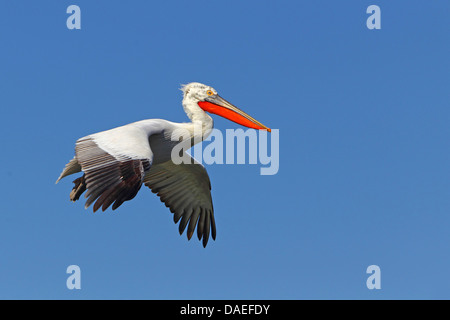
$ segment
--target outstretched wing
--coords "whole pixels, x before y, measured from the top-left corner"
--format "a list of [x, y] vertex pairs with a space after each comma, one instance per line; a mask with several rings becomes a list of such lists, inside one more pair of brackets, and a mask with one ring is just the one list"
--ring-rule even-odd
[[95, 202], [93, 209], [95, 213], [100, 207], [104, 211], [112, 204], [113, 211], [120, 206], [123, 202], [134, 198], [141, 187], [145, 175], [149, 170], [151, 166], [153, 156], [149, 144], [147, 135], [141, 129], [130, 126], [125, 126], [92, 135], [79, 139], [76, 143], [76, 159], [84, 173], [82, 179], [87, 191], [85, 195], [87, 199], [85, 207], [88, 207]]
[[212, 200], [211, 195], [211, 186], [209, 177], [205, 168], [187, 155], [184, 155], [192, 159], [191, 163], [174, 164], [171, 160], [162, 163], [154, 164], [144, 178], [144, 184], [150, 188], [152, 192], [157, 194], [174, 215], [174, 222], [177, 223], [181, 219], [179, 226], [179, 231], [182, 235], [187, 225], [187, 236], [189, 240], [192, 236], [197, 226], [197, 235], [199, 240], [203, 239], [203, 246], [206, 247], [211, 231], [211, 236], [215, 240], [216, 234], [216, 230]]
[[180, 221], [179, 230], [181, 235], [187, 227], [187, 238], [191, 238], [196, 227], [199, 240], [203, 240], [203, 246], [206, 246], [210, 235], [215, 239], [216, 231], [212, 201], [210, 192], [211, 188], [209, 177], [204, 167], [185, 153], [185, 159], [190, 159], [192, 163], [173, 164], [171, 157], [172, 148], [180, 142], [171, 138], [171, 133], [176, 128], [173, 123], [158, 119], [153, 119], [139, 122], [94, 134], [80, 139], [76, 142], [76, 156], [66, 166], [58, 180], [69, 175], [83, 170], [84, 175], [74, 181], [75, 186], [71, 194], [71, 200], [76, 201], [85, 190], [86, 192], [86, 208], [95, 202], [93, 209], [95, 213], [100, 207], [104, 212], [111, 204], [113, 210], [119, 207], [123, 202], [134, 198], [143, 183], [156, 193], [174, 215], [175, 224]]

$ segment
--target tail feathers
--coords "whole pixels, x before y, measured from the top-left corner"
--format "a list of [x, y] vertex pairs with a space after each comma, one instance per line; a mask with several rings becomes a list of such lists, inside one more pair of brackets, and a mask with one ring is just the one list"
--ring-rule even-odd
[[70, 194], [70, 200], [74, 202], [75, 201], [77, 201], [86, 189], [86, 186], [85, 175], [84, 175], [79, 178], [76, 179], [72, 182], [75, 184]]
[[81, 167], [76, 158], [75, 157], [68, 163], [67, 163], [63, 171], [59, 177], [56, 182], [57, 183], [64, 177], [81, 171]]

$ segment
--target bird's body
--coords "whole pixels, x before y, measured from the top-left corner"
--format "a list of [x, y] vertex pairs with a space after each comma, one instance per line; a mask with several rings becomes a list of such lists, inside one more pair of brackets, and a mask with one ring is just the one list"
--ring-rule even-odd
[[76, 201], [86, 191], [86, 208], [94, 203], [94, 212], [101, 208], [104, 212], [111, 204], [113, 210], [117, 208], [125, 201], [133, 199], [143, 184], [157, 194], [174, 215], [175, 224], [180, 220], [179, 229], [181, 235], [187, 226], [188, 240], [192, 237], [196, 227], [199, 240], [203, 238], [203, 246], [206, 246], [210, 234], [215, 239], [216, 231], [211, 194], [211, 185], [206, 169], [183, 151], [182, 158], [190, 160], [177, 164], [173, 160], [172, 149], [182, 141], [189, 141], [192, 145], [205, 139], [210, 133], [213, 127], [213, 120], [205, 111], [225, 116], [231, 120], [249, 126], [250, 121], [253, 128], [270, 130], [243, 112], [221, 98], [213, 88], [199, 83], [190, 83], [182, 88], [184, 93], [183, 106], [191, 122], [187, 123], [176, 123], [161, 119], [143, 120], [105, 131], [86, 136], [76, 141], [75, 156], [66, 166], [57, 181], [68, 175], [83, 171], [83, 175], [74, 181], [75, 185], [70, 195], [71, 201]]

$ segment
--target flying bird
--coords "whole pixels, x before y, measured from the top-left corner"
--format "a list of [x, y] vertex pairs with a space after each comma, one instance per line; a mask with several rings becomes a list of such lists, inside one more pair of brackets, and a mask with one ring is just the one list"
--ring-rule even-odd
[[[205, 168], [183, 151], [182, 158], [190, 160], [177, 164], [173, 162], [172, 155], [173, 148], [183, 141], [194, 144], [206, 139], [213, 129], [213, 120], [206, 112], [221, 116], [246, 127], [270, 131], [271, 130], [218, 95], [215, 88], [196, 82], [182, 86], [183, 96], [182, 105], [191, 122], [185, 123], [176, 123], [161, 119], [147, 119], [86, 136], [76, 141], [74, 158], [67, 164], [56, 182], [69, 175], [83, 171], [82, 176], [73, 181], [74, 186], [70, 194], [70, 201], [77, 201], [85, 191], [85, 209], [94, 203], [93, 208], [94, 213], [101, 208], [104, 212], [111, 204], [113, 211], [125, 202], [134, 198], [143, 184], [151, 189], [170, 210], [173, 214], [174, 223], [179, 223], [180, 236], [187, 227], [187, 237], [190, 241], [196, 227], [198, 239], [206, 246], [210, 235], [215, 240], [216, 232], [210, 180]], [[178, 131], [185, 134], [174, 134]]]

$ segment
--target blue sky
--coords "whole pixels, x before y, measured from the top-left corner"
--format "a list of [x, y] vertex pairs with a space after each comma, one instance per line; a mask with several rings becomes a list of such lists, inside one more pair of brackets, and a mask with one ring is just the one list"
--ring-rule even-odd
[[[448, 1], [128, 1], [5, 1], [0, 11], [0, 86], [2, 165], [0, 232], [0, 299], [449, 299], [450, 258], [450, 144], [450, 40], [449, 27], [450, 5]], [[73, 204], [68, 200], [72, 176], [55, 185], [55, 180], [74, 153], [74, 143], [79, 137], [143, 119], [162, 118], [177, 122], [188, 121], [181, 106], [180, 85], [195, 80], [217, 88], [219, 94], [271, 128], [280, 130], [280, 171], [274, 176], [259, 175], [260, 165], [206, 165], [211, 179], [218, 238], [204, 249], [199, 241], [180, 236], [168, 209], [144, 186], [136, 197], [117, 210], [94, 214], [80, 202]], [[81, 268], [81, 290], [66, 289], [66, 268], [73, 263]], [[81, 7], [81, 30], [66, 29], [67, 7], [73, 3]], [[381, 30], [368, 30], [366, 8], [373, 3], [381, 7]], [[381, 268], [381, 290], [368, 290], [366, 268], [375, 264]], [[240, 127], [214, 115], [215, 127], [222, 130]]]

